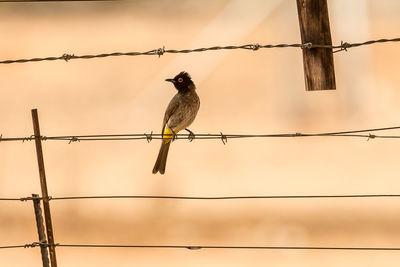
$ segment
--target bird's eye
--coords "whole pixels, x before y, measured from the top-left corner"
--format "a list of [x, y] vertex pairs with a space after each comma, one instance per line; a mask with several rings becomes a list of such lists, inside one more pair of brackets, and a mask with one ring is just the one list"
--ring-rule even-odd
[[178, 82], [181, 83], [183, 82], [183, 78], [178, 78]]

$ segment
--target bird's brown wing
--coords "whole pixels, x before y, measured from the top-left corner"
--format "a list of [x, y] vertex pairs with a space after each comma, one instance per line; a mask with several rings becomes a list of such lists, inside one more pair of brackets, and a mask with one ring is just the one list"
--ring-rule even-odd
[[177, 109], [179, 105], [179, 102], [177, 98], [179, 97], [177, 93], [171, 100], [165, 112], [164, 118], [163, 120], [162, 129], [161, 133], [164, 134], [165, 127], [169, 119], [174, 113]]

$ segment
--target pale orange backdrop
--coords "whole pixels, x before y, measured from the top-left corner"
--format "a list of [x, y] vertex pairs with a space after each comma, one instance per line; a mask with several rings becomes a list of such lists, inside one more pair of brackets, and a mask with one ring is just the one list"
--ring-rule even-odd
[[[69, 135], [160, 132], [163, 113], [175, 90], [165, 80], [186, 69], [192, 76], [201, 99], [201, 108], [191, 130], [198, 133], [249, 133], [324, 132], [400, 125], [400, 77], [399, 73], [400, 47], [396, 42], [349, 49], [335, 55], [337, 91], [305, 92], [301, 50], [297, 48], [223, 51], [156, 56], [122, 57], [0, 65], [0, 132], [4, 137], [29, 136], [33, 133], [30, 110], [38, 107], [42, 135]], [[90, 142], [45, 141], [43, 145], [50, 196], [97, 195], [181, 195], [190, 196], [348, 194], [396, 194], [400, 193], [399, 172], [400, 141], [322, 137], [286, 139], [230, 139], [226, 146], [219, 140], [176, 141], [171, 146], [166, 175], [152, 175], [151, 171], [159, 148], [158, 140]], [[300, 246], [331, 246], [400, 247], [400, 199], [294, 199], [289, 200], [237, 200], [215, 201], [147, 200], [95, 200], [51, 201], [55, 240], [60, 243], [165, 245]], [[0, 4], [0, 60], [60, 55], [64, 53], [79, 55], [115, 52], [144, 51], [160, 48], [181, 49], [222, 45], [300, 43], [296, 4], [294, 0], [163, 1], [131, 1]], [[398, 266], [400, 252], [218, 250], [57, 248], [58, 265], [62, 267], [78, 266]], [[400, 2], [395, 0], [330, 0], [329, 7], [332, 36], [335, 45], [341, 41], [356, 42], [373, 39], [399, 37], [400, 19]], [[40, 192], [34, 142], [2, 142], [0, 146], [0, 197], [21, 197]], [[31, 202], [0, 202], [0, 246], [30, 243], [38, 239]], [[39, 248], [0, 250], [0, 266], [41, 266]]]

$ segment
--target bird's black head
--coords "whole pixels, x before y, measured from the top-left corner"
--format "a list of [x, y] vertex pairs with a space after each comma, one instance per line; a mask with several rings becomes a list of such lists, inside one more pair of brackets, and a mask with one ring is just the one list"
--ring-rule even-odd
[[184, 93], [190, 90], [195, 88], [194, 84], [190, 76], [187, 72], [183, 71], [182, 71], [172, 79], [166, 79], [166, 81], [171, 82], [173, 83], [175, 87], [179, 92]]

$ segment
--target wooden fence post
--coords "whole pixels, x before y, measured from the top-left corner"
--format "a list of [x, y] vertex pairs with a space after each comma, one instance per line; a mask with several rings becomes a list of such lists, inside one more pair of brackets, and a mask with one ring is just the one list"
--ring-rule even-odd
[[[47, 241], [46, 237], [43, 223], [42, 210], [40, 206], [40, 202], [39, 195], [35, 194], [32, 194], [34, 208], [37, 227], [38, 233], [39, 242], [43, 243], [43, 242], [47, 243]], [[40, 245], [42, 258], [43, 267], [50, 267], [49, 262], [47, 247], [48, 246], [42, 245]]]
[[32, 116], [34, 133], [37, 156], [38, 166], [39, 170], [40, 180], [42, 195], [44, 214], [46, 225], [47, 239], [49, 248], [51, 267], [57, 267], [55, 248], [51, 216], [50, 209], [46, 178], [45, 172], [43, 155], [40, 130], [39, 123], [38, 114], [37, 109], [31, 109]]
[[[327, 0], [296, 0], [297, 4], [301, 38], [302, 44], [310, 43], [313, 45], [332, 45], [327, 4]], [[320, 48], [311, 46], [311, 48], [303, 47], [303, 60], [306, 91], [325, 90], [329, 90], [336, 89], [334, 67], [332, 48]]]

